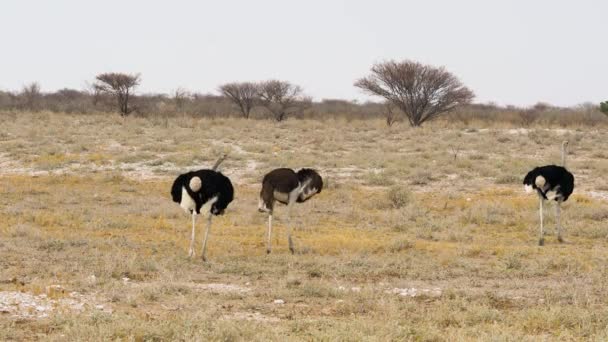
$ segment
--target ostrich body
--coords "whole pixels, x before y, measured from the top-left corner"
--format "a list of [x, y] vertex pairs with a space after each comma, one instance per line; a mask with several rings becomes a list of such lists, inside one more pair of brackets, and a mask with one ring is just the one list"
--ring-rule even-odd
[[573, 192], [574, 186], [574, 176], [565, 167], [567, 143], [565, 140], [562, 144], [562, 166], [552, 165], [537, 167], [527, 173], [523, 182], [526, 192], [530, 193], [536, 190], [539, 197], [540, 234], [539, 243], [540, 247], [544, 245], [543, 210], [545, 200], [556, 201], [556, 212], [557, 238], [560, 243], [562, 242], [560, 215], [561, 213], [561, 203], [565, 202]]
[[192, 226], [191, 241], [189, 251], [189, 257], [195, 256], [194, 247], [196, 217], [201, 213], [201, 208], [207, 203], [210, 207], [208, 217], [207, 225], [204, 237], [202, 251], [202, 260], [207, 261], [205, 256], [207, 240], [213, 215], [219, 215], [223, 214], [229, 203], [233, 200], [234, 192], [231, 181], [221, 173], [213, 170], [205, 169], [193, 171], [179, 175], [175, 180], [171, 190], [171, 194], [174, 202], [179, 203], [183, 210], [187, 213], [192, 215]]
[[323, 185], [323, 181], [320, 175], [314, 169], [303, 168], [297, 172], [288, 168], [278, 168], [265, 175], [263, 179], [258, 211], [268, 213], [267, 253], [271, 253], [271, 244], [272, 220], [275, 201], [287, 205], [287, 215], [288, 225], [287, 230], [289, 249], [293, 255], [294, 249], [291, 234], [291, 209], [294, 203], [301, 203], [306, 201], [316, 194], [321, 192]]

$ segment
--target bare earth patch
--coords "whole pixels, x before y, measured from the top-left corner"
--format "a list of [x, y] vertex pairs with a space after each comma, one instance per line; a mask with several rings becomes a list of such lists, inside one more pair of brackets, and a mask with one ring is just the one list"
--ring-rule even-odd
[[12, 291], [0, 291], [0, 317], [5, 316], [18, 319], [27, 318], [46, 318], [55, 313], [80, 313], [98, 311], [108, 313], [112, 313], [112, 309], [107, 304], [103, 304], [94, 297], [81, 294], [77, 292], [71, 292], [60, 298], [53, 298], [45, 294], [33, 295], [35, 294]]

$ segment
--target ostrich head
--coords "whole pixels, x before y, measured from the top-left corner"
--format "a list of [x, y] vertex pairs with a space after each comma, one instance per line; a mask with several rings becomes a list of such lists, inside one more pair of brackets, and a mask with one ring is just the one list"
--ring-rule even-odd
[[307, 200], [316, 194], [321, 193], [323, 186], [323, 182], [322, 178], [317, 171], [313, 169], [303, 168], [297, 172], [298, 180], [303, 187], [302, 192], [299, 196], [297, 202], [303, 202]]
[[212, 201], [211, 208], [211, 213], [214, 215], [224, 215], [225, 210], [234, 198], [234, 189], [229, 179], [220, 173], [218, 173], [221, 180], [217, 185], [219, 188], [219, 192], [209, 201]]
[[172, 198], [174, 202], [179, 203], [181, 202], [182, 196], [182, 190], [188, 178], [186, 174], [180, 174], [175, 180], [172, 186], [171, 191]]
[[217, 204], [217, 202], [216, 202], [212, 204], [211, 209], [211, 213], [215, 215], [223, 215], [225, 210], [225, 208], [220, 208]]
[[540, 195], [546, 198], [545, 192], [549, 189], [547, 189], [547, 181], [541, 173], [540, 168], [536, 167], [526, 175], [523, 182], [526, 193], [530, 193], [534, 190], [537, 190]]
[[524, 189], [526, 193], [530, 193], [535, 189], [539, 188], [541, 189], [544, 187], [545, 183], [545, 179], [539, 173], [538, 167], [532, 170], [532, 171], [528, 172], [523, 181]]

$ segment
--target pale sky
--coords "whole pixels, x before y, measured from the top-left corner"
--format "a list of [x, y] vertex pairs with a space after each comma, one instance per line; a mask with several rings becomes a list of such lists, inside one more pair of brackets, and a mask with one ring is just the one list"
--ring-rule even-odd
[[111, 71], [143, 74], [140, 92], [170, 92], [179, 87], [202, 93], [215, 93], [218, 85], [232, 81], [262, 80], [272, 78], [287, 80], [300, 85], [316, 100], [327, 98], [372, 100], [352, 85], [355, 80], [367, 74], [373, 63], [391, 59], [410, 59], [447, 68], [476, 93], [475, 102], [495, 101], [500, 104], [529, 105], [541, 101], [564, 106], [608, 100], [608, 0], [505, 0], [355, 1], [309, 0], [305, 1], [273, 0], [196, 1], [192, 0], [165, 1], [123, 0], [2, 0], [0, 6], [0, 90], [18, 90], [26, 83], [39, 82], [44, 92], [66, 87], [80, 89], [98, 73]]

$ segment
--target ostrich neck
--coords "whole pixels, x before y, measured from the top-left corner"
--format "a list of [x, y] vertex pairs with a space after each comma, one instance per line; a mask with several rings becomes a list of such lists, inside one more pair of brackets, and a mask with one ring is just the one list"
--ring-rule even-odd
[[566, 167], [566, 156], [567, 150], [565, 146], [562, 146], [561, 163], [564, 168]]

